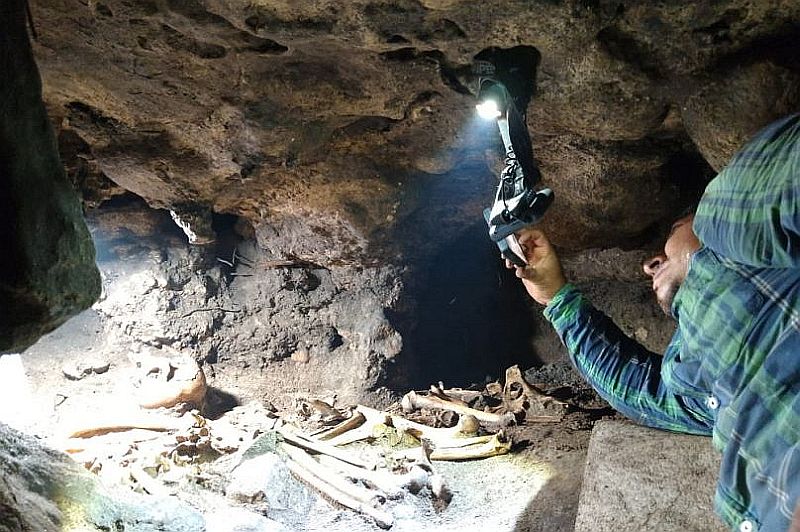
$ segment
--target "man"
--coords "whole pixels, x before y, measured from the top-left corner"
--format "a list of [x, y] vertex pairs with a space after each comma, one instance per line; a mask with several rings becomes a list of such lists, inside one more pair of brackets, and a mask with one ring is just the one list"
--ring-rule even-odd
[[515, 270], [530, 295], [545, 307], [544, 313], [562, 339], [576, 368], [613, 407], [637, 422], [664, 430], [713, 436], [714, 445], [723, 454], [715, 501], [716, 512], [734, 531], [787, 531], [800, 493], [800, 115], [793, 115], [770, 125], [745, 146], [707, 188], [695, 214], [681, 218], [673, 226], [662, 253], [645, 262], [643, 271], [652, 278], [653, 289], [662, 309], [677, 320], [677, 329], [663, 357], [651, 352], [621, 332], [607, 317], [595, 309], [574, 286], [566, 282], [556, 253], [541, 230], [527, 229], [518, 235], [529, 265]]

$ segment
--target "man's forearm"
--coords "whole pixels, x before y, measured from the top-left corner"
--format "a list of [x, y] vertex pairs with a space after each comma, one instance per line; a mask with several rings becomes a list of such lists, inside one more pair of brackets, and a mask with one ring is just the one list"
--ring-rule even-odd
[[575, 367], [603, 398], [624, 415], [642, 424], [671, 431], [698, 434], [711, 434], [711, 418], [698, 401], [674, 396], [664, 385], [660, 376], [662, 357], [649, 351], [640, 344], [624, 334], [608, 317], [596, 310], [573, 285], [565, 285], [545, 309], [545, 315], [561, 338]]

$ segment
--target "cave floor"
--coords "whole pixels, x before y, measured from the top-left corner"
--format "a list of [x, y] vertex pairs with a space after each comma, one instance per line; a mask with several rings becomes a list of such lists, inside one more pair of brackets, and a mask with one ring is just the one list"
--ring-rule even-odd
[[[557, 424], [535, 424], [513, 428], [515, 447], [510, 455], [469, 462], [434, 462], [435, 471], [441, 474], [454, 494], [452, 502], [443, 510], [435, 510], [429, 492], [386, 502], [386, 506], [396, 519], [393, 530], [474, 530], [523, 531], [532, 530], [572, 531], [574, 527], [588, 442], [594, 419], [609, 414], [585, 392], [568, 387], [561, 387], [560, 394], [570, 396], [584, 407], [573, 411]], [[31, 407], [18, 413], [16, 423], [19, 428], [44, 438], [58, 437], [69, 417], [76, 412], [84, 420], [111, 405], [115, 390], [121, 392], [120, 380], [126, 378], [131, 360], [119, 341], [111, 341], [106, 334], [103, 317], [94, 310], [88, 310], [49, 335], [23, 354], [22, 358], [29, 385], [28, 397], [20, 403]], [[174, 490], [176, 496], [202, 513], [248, 512], [264, 514], [282, 524], [289, 530], [379, 530], [374, 523], [355, 513], [335, 507], [315, 495], [307, 496], [316, 501], [304, 512], [273, 512], [259, 505], [233, 501], [224, 495], [226, 479], [221, 477], [212, 487]], [[218, 366], [208, 383], [217, 391], [236, 390], [238, 401], [243, 404], [265, 404], [263, 396], [249, 397], [240, 394], [250, 386], [242, 386], [240, 372], [228, 372]], [[79, 380], [66, 379], [62, 369], [71, 363], [93, 357], [109, 363], [109, 369], [101, 374], [91, 374]], [[555, 385], [569, 381], [568, 369], [550, 366], [532, 374], [533, 382]], [[291, 417], [294, 412], [278, 409], [277, 415]], [[224, 422], [229, 412], [217, 417]]]

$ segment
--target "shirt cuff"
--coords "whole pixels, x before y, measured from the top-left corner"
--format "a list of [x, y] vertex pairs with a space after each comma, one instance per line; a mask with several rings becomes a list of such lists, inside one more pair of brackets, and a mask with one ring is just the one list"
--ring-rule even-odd
[[562, 316], [569, 305], [579, 293], [577, 287], [570, 283], [567, 283], [559, 290], [545, 307], [543, 313], [546, 319], [552, 323], [557, 319]]

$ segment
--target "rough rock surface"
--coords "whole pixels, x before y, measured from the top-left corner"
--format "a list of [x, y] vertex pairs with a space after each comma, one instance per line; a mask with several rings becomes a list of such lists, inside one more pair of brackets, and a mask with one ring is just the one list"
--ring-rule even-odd
[[275, 256], [250, 241], [242, 241], [228, 228], [216, 246], [196, 247], [187, 245], [186, 240], [164, 211], [155, 211], [137, 202], [95, 211], [88, 217], [99, 250], [99, 263], [105, 279], [103, 295], [94, 308], [102, 319], [107, 340], [105, 350], [137, 353], [164, 347], [177, 350], [207, 365], [206, 374], [213, 386], [218, 371], [237, 376], [239, 387], [225, 391], [238, 396], [279, 398], [287, 393], [315, 390], [322, 394], [337, 394], [341, 400], [361, 400], [366, 392], [386, 384], [388, 369], [403, 347], [403, 339], [387, 318], [399, 299], [401, 284], [395, 267], [378, 266], [357, 270], [348, 266], [325, 266], [300, 260], [276, 260]]
[[2, 228], [0, 262], [0, 352], [20, 351], [79, 311], [89, 306], [99, 294], [100, 284], [99, 274], [94, 264], [94, 249], [82, 216], [79, 199], [67, 179], [58, 155], [56, 141], [41, 98], [41, 83], [29, 42], [24, 15], [24, 2], [14, 0], [4, 3], [0, 10], [0, 69], [3, 79], [0, 89], [0, 224]]
[[713, 447], [711, 438], [667, 433], [619, 421], [602, 421], [595, 426], [589, 446], [583, 486], [575, 527], [575, 532], [586, 532], [598, 530], [654, 531], [677, 530], [704, 532], [721, 532], [728, 529], [713, 513], [713, 501], [720, 456]]
[[[70, 179], [80, 188], [91, 217], [106, 280], [104, 297], [95, 310], [109, 350], [170, 348], [189, 353], [204, 364], [218, 400], [283, 398], [306, 392], [343, 399], [381, 401], [384, 385], [396, 390], [441, 380], [461, 386], [500, 374], [509, 364], [564, 361], [557, 338], [520, 293], [518, 281], [499, 268], [495, 250], [487, 241], [480, 211], [489, 201], [502, 163], [496, 130], [473, 120], [470, 65], [476, 56], [514, 57], [535, 86], [527, 117], [545, 183], [558, 197], [543, 225], [563, 250], [568, 274], [629, 333], [656, 351], [670, 335], [671, 323], [659, 313], [638, 273], [639, 249], [652, 247], [666, 221], [691, 200], [748, 136], [775, 117], [800, 108], [800, 67], [795, 50], [800, 31], [800, 4], [792, 0], [698, 2], [501, 0], [478, 3], [461, 0], [255, 0], [30, 0], [38, 37], [34, 51], [43, 73], [44, 95]], [[571, 480], [540, 501], [556, 500], [575, 491]], [[188, 249], [167, 211], [195, 242], [207, 244]], [[133, 195], [160, 211], [125, 207]]]
[[155, 207], [200, 208], [242, 216], [254, 226], [261, 244], [326, 264], [388, 259], [385, 250], [405, 221], [413, 221], [417, 231], [403, 235], [405, 252], [427, 250], [434, 235], [447, 239], [455, 226], [478, 217], [477, 210], [461, 208], [462, 198], [445, 198], [447, 208], [459, 212], [442, 217], [430, 197], [432, 186], [471, 175], [477, 200], [486, 203], [496, 167], [485, 152], [499, 149], [494, 131], [479, 131], [473, 123], [470, 66], [475, 55], [508, 49], [535, 80], [535, 95], [529, 107], [529, 124], [546, 181], [560, 198], [547, 224], [559, 244], [574, 248], [635, 244], [688, 200], [686, 192], [709, 177], [710, 165], [719, 169], [746, 137], [777, 116], [798, 108], [800, 80], [794, 45], [799, 34], [800, 6], [792, 0], [700, 2], [696, 3], [590, 0], [520, 2], [497, 0], [479, 5], [465, 1], [374, 0], [309, 2], [216, 0], [102, 1], [32, 2], [40, 37], [36, 51], [44, 72], [46, 100], [72, 156], [68, 164], [96, 198], [100, 175], [116, 185], [100, 185], [100, 195], [128, 189]]
[[138, 532], [154, 532], [158, 530], [168, 530], [176, 532], [200, 532], [206, 529], [202, 515], [171, 498], [159, 498], [127, 493], [113, 493], [108, 491], [90, 474], [64, 454], [48, 449], [36, 440], [0, 423], [0, 526], [1, 532], [60, 530], [128, 530]]
[[[558, 197], [542, 224], [559, 247], [592, 256], [600, 249], [652, 247], [669, 218], [698, 195], [711, 175], [753, 131], [800, 105], [800, 68], [792, 45], [800, 34], [800, 4], [787, 0], [696, 3], [590, 0], [474, 3], [463, 1], [374, 0], [310, 2], [215, 0], [82, 1], [33, 2], [32, 13], [40, 34], [35, 50], [44, 75], [44, 93], [69, 172], [91, 206], [118, 195], [139, 196], [151, 207], [168, 210], [196, 243], [224, 239], [217, 222], [226, 216], [236, 216], [242, 254], [256, 266], [246, 266], [208, 243], [202, 252], [156, 251], [151, 260], [175, 265], [153, 281], [150, 307], [122, 330], [146, 342], [193, 349], [198, 359], [223, 361], [242, 372], [263, 371], [265, 387], [302, 387], [318, 378], [323, 390], [365, 389], [383, 382], [398, 387], [426, 371], [425, 379], [454, 378], [460, 385], [499, 371], [509, 362], [553, 360], [560, 351], [546, 324], [533, 324], [517, 283], [500, 271], [480, 218], [502, 165], [498, 135], [492, 126], [474, 120], [471, 65], [476, 57], [511, 63], [532, 85], [527, 117], [544, 181]], [[645, 305], [643, 314], [620, 303], [610, 312], [624, 318], [623, 328], [661, 346], [669, 325], [646, 325], [654, 310], [635, 272], [622, 279], [587, 281], [600, 300], [626, 296]], [[112, 321], [127, 320], [113, 297], [103, 303]]]

